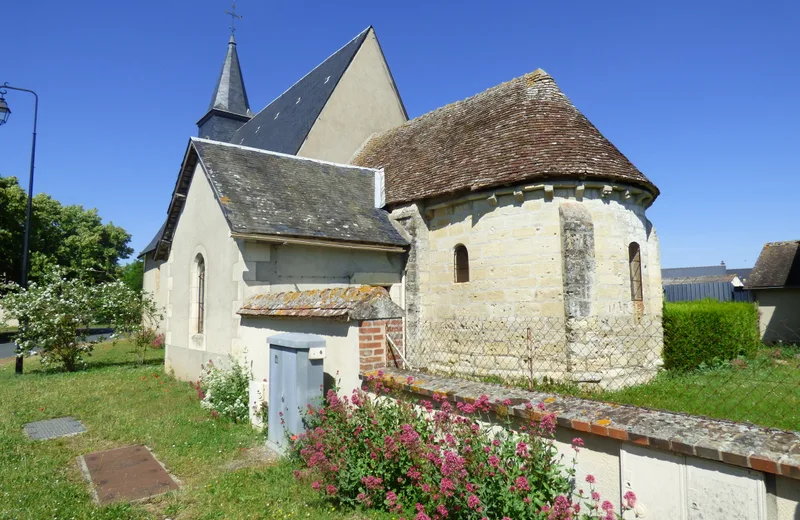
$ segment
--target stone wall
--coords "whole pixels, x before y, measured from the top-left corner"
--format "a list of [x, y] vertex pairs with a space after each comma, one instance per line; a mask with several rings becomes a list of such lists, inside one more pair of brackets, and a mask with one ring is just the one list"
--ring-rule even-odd
[[[412, 365], [433, 366], [450, 374], [524, 378], [553, 377], [616, 386], [621, 378], [642, 381], [652, 376], [659, 363], [662, 340], [660, 321], [662, 301], [658, 244], [654, 229], [644, 214], [650, 195], [630, 186], [564, 182], [551, 185], [524, 186], [473, 194], [459, 199], [396, 209], [392, 215], [412, 237], [414, 247], [406, 265], [405, 287], [407, 346]], [[640, 245], [642, 262], [643, 302], [632, 302], [628, 248], [633, 241]], [[470, 282], [454, 283], [454, 248], [461, 243], [469, 250]]]

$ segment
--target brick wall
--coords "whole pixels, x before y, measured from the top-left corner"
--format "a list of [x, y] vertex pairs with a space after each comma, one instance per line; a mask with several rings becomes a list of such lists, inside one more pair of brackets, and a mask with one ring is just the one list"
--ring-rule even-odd
[[[398, 357], [392, 350], [386, 339], [387, 333], [398, 348], [402, 349], [404, 343], [403, 324], [402, 319], [379, 320], [361, 321], [359, 331], [359, 345], [360, 371], [364, 372], [381, 369], [387, 366], [387, 359], [394, 360]], [[391, 364], [396, 366], [396, 361]]]

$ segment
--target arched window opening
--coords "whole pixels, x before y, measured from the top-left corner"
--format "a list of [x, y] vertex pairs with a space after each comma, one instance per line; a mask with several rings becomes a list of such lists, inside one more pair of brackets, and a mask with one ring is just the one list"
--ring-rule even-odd
[[205, 284], [206, 276], [204, 259], [202, 255], [198, 255], [196, 261], [196, 292], [196, 311], [197, 315], [196, 328], [196, 333], [201, 335], [204, 331], [204, 321], [205, 299]]
[[457, 245], [454, 251], [454, 271], [455, 275], [454, 279], [455, 283], [460, 283], [469, 282], [469, 260], [467, 248], [463, 245]]
[[638, 243], [633, 242], [629, 246], [629, 264], [630, 272], [631, 294], [631, 301], [643, 301], [643, 296], [642, 277], [641, 262], [640, 247]]

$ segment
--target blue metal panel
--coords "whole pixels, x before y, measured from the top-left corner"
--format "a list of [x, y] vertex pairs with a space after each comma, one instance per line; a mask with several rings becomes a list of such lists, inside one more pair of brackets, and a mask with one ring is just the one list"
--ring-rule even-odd
[[707, 298], [711, 298], [720, 301], [734, 301], [753, 302], [752, 296], [749, 291], [733, 287], [729, 282], [707, 282], [703, 283], [672, 285], [664, 285], [664, 292], [666, 301], [670, 302], [691, 301], [701, 300]]
[[269, 415], [268, 422], [268, 442], [274, 448], [283, 451], [287, 435], [298, 434], [303, 431], [303, 414], [309, 404], [317, 406], [321, 402], [324, 373], [323, 368], [323, 359], [309, 359], [309, 349], [324, 349], [325, 342], [324, 338], [308, 334], [291, 333], [268, 337], [270, 345]]

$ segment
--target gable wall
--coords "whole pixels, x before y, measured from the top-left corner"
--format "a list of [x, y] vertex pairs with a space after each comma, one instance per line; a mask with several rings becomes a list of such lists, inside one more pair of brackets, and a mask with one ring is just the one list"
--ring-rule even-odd
[[[162, 265], [161, 285], [166, 282], [169, 293], [166, 304], [165, 336], [166, 352], [166, 370], [173, 369], [178, 378], [193, 380], [199, 375], [200, 365], [212, 359], [217, 363], [225, 363], [231, 351], [231, 339], [237, 335], [239, 317], [234, 313], [233, 304], [237, 299], [239, 289], [235, 269], [240, 269], [237, 277], [241, 277], [240, 252], [235, 242], [230, 236], [229, 228], [200, 164], [198, 164], [188, 191], [186, 202], [177, 224], [165, 273]], [[206, 270], [205, 323], [203, 334], [194, 334], [195, 323], [193, 294], [195, 290], [194, 262], [198, 252], [204, 256]]]
[[342, 163], [348, 163], [353, 155], [372, 134], [398, 126], [407, 120], [400, 101], [393, 86], [390, 74], [382, 55], [374, 31], [371, 30], [352, 62], [344, 74], [308, 135], [297, 155]]

